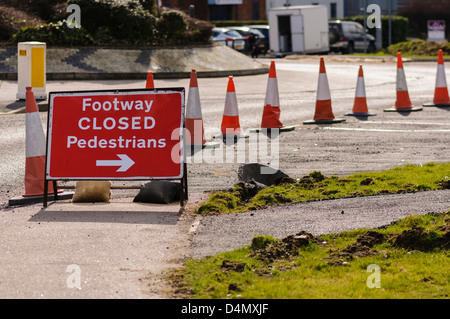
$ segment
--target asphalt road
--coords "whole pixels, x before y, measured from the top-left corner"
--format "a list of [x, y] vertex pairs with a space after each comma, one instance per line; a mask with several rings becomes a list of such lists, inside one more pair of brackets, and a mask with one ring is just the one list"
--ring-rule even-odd
[[[450, 193], [446, 191], [317, 202], [271, 209], [235, 216], [198, 218], [188, 212], [180, 213], [177, 204], [166, 206], [143, 206], [130, 203], [135, 191], [113, 191], [111, 205], [77, 205], [69, 203], [52, 204], [44, 211], [40, 205], [21, 207], [6, 207], [9, 198], [22, 195], [25, 157], [25, 114], [0, 115], [2, 160], [0, 164], [1, 241], [0, 248], [0, 296], [4, 298], [163, 298], [172, 296], [162, 277], [166, 270], [179, 266], [182, 259], [191, 256], [198, 257], [246, 245], [252, 236], [259, 233], [283, 236], [303, 230], [315, 233], [332, 232], [357, 227], [377, 227], [409, 214], [444, 210], [449, 207]], [[407, 164], [421, 164], [429, 162], [448, 162], [450, 158], [448, 138], [450, 126], [448, 109], [430, 108], [408, 114], [384, 113], [384, 109], [392, 107], [395, 101], [396, 63], [392, 60], [348, 61], [339, 57], [325, 57], [335, 117], [341, 117], [352, 109], [359, 63], [364, 65], [369, 111], [378, 115], [365, 121], [349, 117], [341, 124], [305, 126], [302, 122], [313, 118], [319, 69], [317, 57], [277, 60], [277, 74], [280, 93], [281, 121], [286, 125], [295, 125], [296, 129], [270, 141], [275, 148], [267, 148], [268, 158], [254, 135], [241, 144], [246, 159], [233, 155], [238, 146], [222, 147], [215, 152], [195, 153], [202, 161], [198, 163], [188, 156], [189, 207], [197, 205], [213, 190], [230, 188], [237, 180], [237, 168], [256, 153], [258, 161], [276, 166], [292, 177], [300, 177], [318, 169], [324, 174], [341, 176], [363, 171], [377, 171]], [[267, 75], [235, 77], [241, 128], [259, 127], [267, 82]], [[227, 78], [200, 78], [199, 85], [205, 129], [208, 137], [218, 132], [223, 111]], [[433, 99], [436, 63], [404, 63], [411, 101], [418, 106]], [[84, 82], [48, 82], [48, 91], [66, 91], [92, 89], [143, 88], [146, 81], [116, 81]], [[66, 270], [70, 264], [81, 268], [81, 289], [69, 289], [66, 281], [70, 274]], [[156, 87], [188, 87], [189, 79], [155, 81]], [[5, 91], [15, 95], [16, 83], [2, 81], [0, 88], [2, 98]], [[42, 124], [46, 124], [46, 113], [41, 113]]]
[[[325, 58], [334, 114], [338, 118], [351, 111], [353, 104], [358, 68], [361, 63], [364, 67], [367, 98], [370, 112], [378, 114], [364, 122], [347, 116], [345, 123], [332, 126], [306, 126], [301, 123], [312, 118], [314, 114], [318, 74], [318, 57], [283, 59], [276, 60], [278, 85], [280, 93], [281, 120], [283, 124], [297, 126], [296, 132], [281, 134], [279, 168], [294, 176], [306, 174], [312, 170], [322, 170], [327, 174], [343, 175], [363, 170], [379, 170], [406, 163], [418, 163], [430, 161], [448, 161], [449, 153], [445, 137], [449, 130], [448, 111], [444, 109], [428, 108], [421, 112], [408, 114], [384, 113], [384, 109], [392, 107], [395, 101], [396, 62], [392, 58], [385, 61], [349, 59], [329, 56]], [[0, 116], [2, 131], [0, 142], [4, 151], [4, 160], [0, 164], [0, 198], [2, 202], [13, 196], [20, 196], [23, 187], [25, 143], [24, 114]], [[191, 191], [199, 192], [230, 187], [236, 180], [236, 169], [240, 164], [237, 159], [227, 164], [224, 151], [223, 155], [212, 153], [213, 164], [203, 162], [199, 165], [189, 158], [189, 187]], [[260, 126], [268, 75], [234, 77], [238, 102], [240, 125], [244, 130]], [[200, 78], [198, 82], [206, 136], [208, 140], [219, 132], [226, 92], [228, 78]], [[432, 100], [436, 73], [436, 62], [404, 63], [409, 91], [413, 104], [418, 106]], [[141, 88], [145, 86], [145, 81], [100, 81], [89, 82], [81, 81], [59, 82], [48, 82], [47, 91], [70, 91], [92, 89]], [[189, 79], [155, 81], [155, 87], [184, 87], [188, 89]], [[17, 83], [2, 81], [0, 89], [15, 97]], [[41, 113], [42, 124], [46, 126], [46, 113]], [[260, 60], [265, 64], [270, 60]]]

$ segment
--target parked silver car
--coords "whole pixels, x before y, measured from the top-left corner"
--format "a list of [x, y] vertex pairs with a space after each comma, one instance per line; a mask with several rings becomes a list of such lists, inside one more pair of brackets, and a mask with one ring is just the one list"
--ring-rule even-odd
[[244, 37], [235, 30], [234, 30], [227, 28], [213, 28], [212, 31], [212, 37], [209, 39], [212, 41], [219, 42], [239, 51], [245, 51], [246, 47], [246, 41], [245, 37]]
[[330, 50], [333, 52], [339, 52], [351, 54], [357, 51], [360, 52], [364, 52], [365, 48], [367, 53], [372, 53], [377, 50], [374, 37], [366, 32], [364, 30], [363, 26], [356, 22], [335, 20], [337, 21], [329, 21], [329, 30]]

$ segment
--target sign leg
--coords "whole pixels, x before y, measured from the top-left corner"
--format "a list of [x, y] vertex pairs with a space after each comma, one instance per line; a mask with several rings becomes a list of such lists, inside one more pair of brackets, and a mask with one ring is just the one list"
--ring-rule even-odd
[[182, 179], [179, 181], [181, 182], [180, 197], [180, 206], [183, 207], [184, 207], [184, 196], [185, 198], [184, 191], [184, 180]]
[[44, 180], [44, 186], [43, 203], [43, 207], [45, 208], [47, 207], [48, 193], [48, 182], [46, 178]]
[[183, 176], [185, 188], [185, 201], [189, 200], [188, 199], [188, 190], [187, 173], [187, 163], [184, 163], [184, 176]]
[[185, 202], [188, 200], [188, 194], [187, 175], [187, 166], [185, 162], [184, 165], [184, 172], [183, 176], [180, 181], [181, 182], [180, 199], [180, 203], [181, 207], [184, 207]]
[[53, 182], [54, 196], [54, 200], [57, 201], [58, 199], [58, 193], [57, 186], [57, 182], [55, 179]]

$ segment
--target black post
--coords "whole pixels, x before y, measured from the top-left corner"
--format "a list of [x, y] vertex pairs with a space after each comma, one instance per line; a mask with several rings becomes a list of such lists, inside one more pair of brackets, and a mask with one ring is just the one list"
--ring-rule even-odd
[[54, 197], [54, 200], [57, 201], [58, 199], [58, 194], [57, 185], [57, 181], [55, 180], [53, 180]]
[[187, 175], [187, 165], [185, 162], [183, 165], [183, 172], [184, 170], [183, 176], [180, 181], [181, 185], [180, 196], [180, 206], [183, 207], [184, 207], [185, 203], [188, 199], [188, 194]]
[[188, 190], [187, 173], [187, 163], [184, 163], [184, 173], [185, 171], [184, 175], [185, 191], [185, 199], [187, 202], [188, 198]]
[[45, 208], [47, 207], [48, 195], [48, 182], [46, 178], [44, 178], [44, 186], [43, 203], [43, 207]]

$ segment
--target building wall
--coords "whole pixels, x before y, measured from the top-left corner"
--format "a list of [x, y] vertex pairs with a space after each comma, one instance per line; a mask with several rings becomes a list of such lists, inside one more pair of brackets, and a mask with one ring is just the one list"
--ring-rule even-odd
[[412, 3], [413, 3], [414, 0], [397, 0], [398, 4], [398, 8], [401, 9], [403, 7], [410, 5]]
[[270, 10], [271, 8], [287, 6], [314, 5], [322, 5], [326, 6], [328, 10], [328, 14], [329, 18], [344, 18], [344, 0], [266, 0], [266, 4], [267, 6], [266, 11]]
[[[329, 18], [340, 18], [357, 15], [362, 15], [364, 3], [368, 4], [379, 4], [382, 10], [382, 14], [388, 14], [388, 5], [391, 4], [392, 14], [397, 14], [397, 9], [410, 3], [413, 0], [241, 0], [242, 4], [218, 5], [209, 4], [217, 1], [212, 0], [161, 0], [161, 5], [181, 10], [188, 13], [190, 4], [195, 6], [195, 18], [212, 21], [219, 20], [266, 20], [268, 10], [275, 7], [282, 7], [286, 5], [294, 6], [301, 5], [310, 5], [315, 4], [324, 5], [328, 7]], [[255, 7], [259, 7], [259, 14], [255, 13]], [[336, 11], [332, 10], [332, 6], [335, 6]]]
[[391, 14], [397, 14], [397, 8], [402, 4], [411, 0], [345, 0], [345, 16], [349, 16], [362, 15], [364, 14], [363, 10], [364, 4], [368, 5], [373, 4], [377, 4], [380, 6], [383, 15], [387, 15], [389, 11], [389, 4], [391, 7]]
[[161, 3], [162, 6], [180, 10], [188, 14], [190, 5], [194, 5], [194, 17], [201, 20], [209, 20], [208, 0], [162, 0]]
[[162, 0], [161, 2], [162, 6], [178, 9], [188, 14], [190, 5], [194, 5], [194, 17], [203, 20], [208, 20], [212, 21], [219, 20], [266, 20], [266, 0], [241, 0], [242, 4], [210, 4], [216, 2], [213, 0]]
[[266, 0], [243, 0], [243, 4], [237, 6], [238, 10], [238, 19], [236, 20], [265, 20], [267, 19], [266, 14]]

